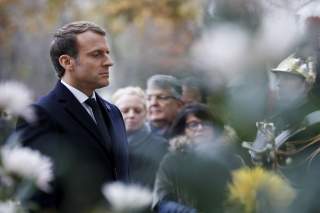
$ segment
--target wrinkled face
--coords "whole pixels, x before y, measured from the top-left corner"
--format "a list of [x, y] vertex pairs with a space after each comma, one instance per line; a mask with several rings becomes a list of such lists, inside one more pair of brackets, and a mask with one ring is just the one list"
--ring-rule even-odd
[[207, 141], [209, 142], [214, 139], [214, 128], [211, 123], [210, 123], [203, 121], [194, 115], [192, 114], [191, 114], [187, 116], [186, 121], [185, 135], [186, 135], [191, 138], [196, 139], [201, 139], [195, 141]]
[[121, 112], [125, 123], [127, 133], [128, 132], [130, 132], [135, 131], [139, 129], [143, 126], [146, 116], [146, 108], [142, 99], [136, 95], [122, 95], [115, 103], [115, 105], [117, 105]]
[[78, 56], [75, 60], [74, 68], [71, 73], [71, 80], [74, 86], [79, 89], [83, 91], [92, 91], [98, 88], [104, 87], [109, 85], [109, 68], [113, 65], [110, 56], [110, 51], [105, 36], [96, 33], [91, 31], [87, 31], [78, 35], [77, 34]]
[[158, 88], [148, 88], [146, 92], [147, 94], [147, 112], [148, 120], [152, 123], [156, 122], [160, 122], [168, 124], [171, 124], [172, 122], [175, 118], [177, 113], [181, 107], [182, 106], [181, 101], [177, 100], [171, 93], [169, 90], [166, 90]]

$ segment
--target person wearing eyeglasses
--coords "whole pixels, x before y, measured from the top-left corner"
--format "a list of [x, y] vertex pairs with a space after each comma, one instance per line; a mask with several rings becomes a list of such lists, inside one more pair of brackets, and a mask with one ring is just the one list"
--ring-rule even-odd
[[163, 213], [194, 213], [199, 212], [204, 213], [219, 212], [223, 212], [223, 207], [226, 197], [226, 186], [231, 177], [231, 170], [239, 167], [239, 162], [226, 141], [224, 128], [224, 124], [217, 115], [211, 112], [207, 106], [202, 104], [190, 104], [181, 109], [172, 125], [170, 132], [173, 138], [170, 141], [170, 153], [167, 153], [160, 164], [156, 178], [153, 196], [153, 207], [156, 212]]
[[172, 76], [168, 75], [153, 75], [148, 79], [147, 84], [146, 92], [147, 98], [147, 116], [148, 124], [153, 132], [166, 138], [170, 137], [169, 136], [169, 129], [177, 114], [183, 105], [183, 103], [181, 100], [182, 93], [182, 89], [181, 82], [176, 78]]
[[206, 105], [202, 104], [189, 104], [184, 107], [177, 116], [170, 129], [170, 134], [172, 138], [179, 136], [184, 135], [192, 139], [196, 142], [213, 141], [220, 137], [224, 129], [224, 125], [222, 120], [210, 111]]

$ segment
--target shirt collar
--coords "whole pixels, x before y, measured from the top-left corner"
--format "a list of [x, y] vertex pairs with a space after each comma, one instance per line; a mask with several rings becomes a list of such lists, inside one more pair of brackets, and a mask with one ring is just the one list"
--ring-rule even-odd
[[[70, 91], [76, 98], [80, 103], [84, 103], [89, 97], [81, 91], [67, 83], [61, 79], [61, 83], [67, 87]], [[90, 97], [96, 99], [95, 92], [92, 93], [94, 94]]]

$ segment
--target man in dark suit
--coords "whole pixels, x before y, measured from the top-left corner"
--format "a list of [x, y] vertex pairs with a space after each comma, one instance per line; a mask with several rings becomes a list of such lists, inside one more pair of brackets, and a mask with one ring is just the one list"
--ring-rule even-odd
[[21, 137], [21, 141], [23, 145], [39, 150], [53, 159], [55, 179], [50, 193], [39, 192], [33, 193], [32, 198], [40, 207], [41, 212], [47, 209], [63, 212], [89, 212], [103, 200], [101, 189], [103, 184], [115, 181], [126, 181], [128, 177], [128, 167], [127, 142], [124, 124], [121, 114], [117, 107], [104, 100], [96, 93], [95, 89], [107, 86], [109, 82], [109, 69], [112, 65], [110, 57], [110, 50], [105, 36], [105, 32], [101, 27], [89, 22], [73, 22], [58, 29], [51, 44], [50, 53], [51, 59], [59, 79], [55, 87], [48, 95], [43, 97], [37, 102], [33, 106], [38, 118], [37, 122], [32, 124], [23, 121], [19, 123], [17, 130]]

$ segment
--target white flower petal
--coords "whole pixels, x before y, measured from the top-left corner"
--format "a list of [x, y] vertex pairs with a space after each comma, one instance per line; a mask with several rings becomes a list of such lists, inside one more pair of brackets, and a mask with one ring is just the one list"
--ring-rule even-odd
[[1, 202], [0, 203], [0, 213], [17, 213], [19, 208], [21, 208], [19, 204], [16, 202], [9, 200], [11, 201]]
[[263, 17], [262, 24], [258, 33], [255, 40], [255, 51], [256, 55], [260, 55], [260, 57], [265, 58], [278, 59], [283, 57], [293, 46], [297, 44], [297, 41], [301, 38], [302, 34], [299, 30], [294, 15], [287, 12], [279, 11], [274, 11], [267, 14]]
[[222, 74], [226, 79], [230, 79], [234, 78], [242, 72], [247, 65], [250, 58], [248, 53], [250, 52], [250, 34], [246, 30], [239, 26], [227, 23], [216, 26], [206, 33], [203, 36], [193, 47], [192, 52], [194, 63], [196, 67], [201, 67], [210, 72], [213, 79]]
[[106, 198], [111, 204], [113, 209], [120, 212], [124, 211], [132, 211], [142, 209], [146, 207], [151, 204], [152, 200], [152, 194], [148, 189], [138, 185], [127, 185], [120, 183], [115, 183], [111, 184], [104, 185], [102, 190], [104, 195]]
[[53, 178], [53, 174], [52, 169], [53, 165], [50, 159], [39, 152], [28, 148], [20, 147], [8, 148], [6, 147], [1, 150], [2, 158], [3, 165], [5, 170], [11, 173], [21, 176], [21, 177], [30, 179], [35, 181], [35, 183], [41, 190], [46, 191], [50, 190], [49, 183]]
[[33, 117], [33, 112], [28, 109], [28, 107], [32, 102], [32, 94], [30, 90], [24, 85], [21, 83], [14, 81], [9, 81], [7, 82], [1, 82], [0, 85], [0, 109], [3, 109], [8, 112], [13, 114], [14, 115], [19, 115], [25, 117], [28, 121], [32, 121], [34, 116]]

